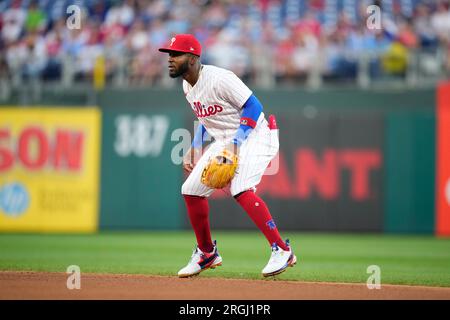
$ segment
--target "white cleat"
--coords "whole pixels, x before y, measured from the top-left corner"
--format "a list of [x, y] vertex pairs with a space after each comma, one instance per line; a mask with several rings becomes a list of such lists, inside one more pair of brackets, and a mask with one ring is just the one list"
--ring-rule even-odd
[[291, 248], [289, 244], [289, 240], [286, 240], [286, 244], [290, 250], [287, 251], [283, 250], [274, 243], [272, 246], [272, 253], [268, 263], [262, 271], [262, 275], [265, 277], [273, 276], [281, 273], [285, 271], [288, 267], [292, 267], [296, 264], [297, 260], [296, 256], [293, 253]]
[[222, 259], [217, 250], [216, 241], [214, 241], [214, 245], [212, 253], [203, 253], [197, 246], [194, 250], [190, 260], [187, 265], [178, 272], [178, 276], [181, 278], [189, 277], [197, 275], [201, 272], [210, 268], [213, 269], [218, 266], [222, 265]]

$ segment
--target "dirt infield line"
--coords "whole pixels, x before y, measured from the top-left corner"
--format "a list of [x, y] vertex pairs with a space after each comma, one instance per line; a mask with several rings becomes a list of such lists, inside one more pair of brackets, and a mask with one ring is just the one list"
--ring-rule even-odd
[[382, 285], [381, 289], [369, 290], [365, 284], [359, 284], [288, 281], [277, 281], [233, 279], [195, 277], [187, 279], [165, 276], [96, 274], [81, 274], [81, 289], [68, 290], [67, 285], [68, 274], [63, 273], [0, 271], [0, 300], [20, 300], [25, 299], [48, 300], [97, 299], [106, 300], [110, 299], [143, 300], [192, 300], [196, 299], [209, 300], [312, 300], [368, 300], [377, 300], [381, 299], [394, 300], [402, 299], [409, 300], [413, 299], [427, 300], [431, 299], [450, 300], [450, 288], [416, 286]]

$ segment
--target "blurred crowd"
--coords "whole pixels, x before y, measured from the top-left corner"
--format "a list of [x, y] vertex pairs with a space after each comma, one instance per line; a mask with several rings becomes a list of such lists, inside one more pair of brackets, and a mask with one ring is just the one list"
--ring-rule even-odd
[[[421, 61], [428, 73], [450, 71], [450, 1], [388, 0], [379, 1], [335, 0], [127, 0], [120, 1], [110, 0], [0, 0], [0, 72], [4, 75], [18, 73], [24, 77], [38, 77], [47, 80], [61, 79], [64, 66], [70, 65], [77, 79], [89, 79], [101, 56], [109, 81], [121, 71], [130, 85], [151, 85], [160, 83], [167, 72], [167, 56], [158, 52], [157, 48], [164, 44], [176, 33], [194, 33], [203, 44], [203, 63], [217, 65], [230, 69], [243, 78], [251, 81], [269, 73], [279, 82], [306, 77], [313, 69], [332, 80], [356, 77], [360, 57], [367, 56], [370, 74], [375, 77], [380, 74], [404, 75], [408, 67], [411, 52], [429, 52], [429, 58]], [[374, 4], [381, 8], [381, 29], [367, 28], [367, 18], [375, 12], [367, 12], [367, 7]], [[73, 22], [73, 11], [67, 13], [67, 8], [73, 4], [81, 8], [82, 17], [79, 29], [68, 28], [68, 19]]]

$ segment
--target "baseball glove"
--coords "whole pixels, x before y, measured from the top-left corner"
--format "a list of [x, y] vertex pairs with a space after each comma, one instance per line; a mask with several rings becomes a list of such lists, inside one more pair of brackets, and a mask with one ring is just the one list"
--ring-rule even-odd
[[238, 156], [228, 150], [224, 150], [220, 153], [209, 160], [204, 169], [202, 173], [201, 180], [202, 183], [211, 188], [219, 189], [223, 188], [229, 184], [234, 176], [238, 163]]

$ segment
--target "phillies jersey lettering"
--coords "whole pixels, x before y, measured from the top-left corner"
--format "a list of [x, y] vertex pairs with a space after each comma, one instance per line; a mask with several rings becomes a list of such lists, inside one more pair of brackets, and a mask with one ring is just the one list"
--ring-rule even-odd
[[193, 108], [194, 112], [198, 118], [202, 118], [212, 116], [218, 113], [223, 111], [223, 107], [219, 105], [215, 105], [206, 107], [206, 106], [201, 104], [201, 102], [194, 102], [193, 105], [192, 110]]
[[[240, 124], [240, 120], [242, 113], [242, 107], [247, 100], [252, 95], [252, 91], [231, 71], [211, 65], [203, 65], [197, 81], [195, 85], [191, 86], [187, 81], [183, 80], [183, 88], [186, 98], [198, 119], [201, 124], [203, 124], [209, 134], [216, 140], [225, 141], [233, 138]], [[262, 112], [259, 121], [261, 121], [265, 118]]]

